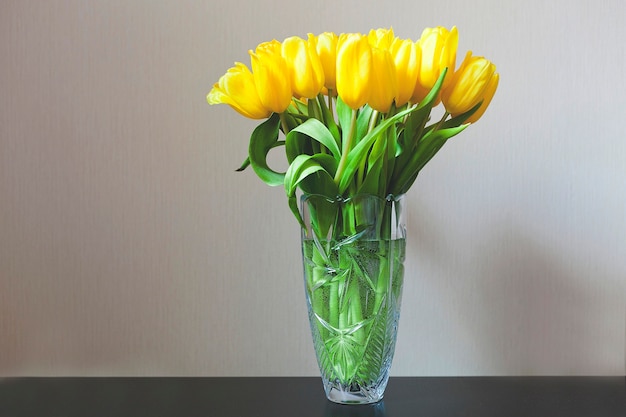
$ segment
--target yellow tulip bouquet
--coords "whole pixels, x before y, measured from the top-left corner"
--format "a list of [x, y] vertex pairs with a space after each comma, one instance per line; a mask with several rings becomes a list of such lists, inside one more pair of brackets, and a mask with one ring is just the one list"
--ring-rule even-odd
[[[409, 190], [421, 170], [450, 138], [458, 134], [483, 115], [497, 88], [499, 78], [494, 63], [468, 52], [459, 67], [455, 69], [458, 40], [457, 28], [426, 28], [418, 41], [396, 37], [392, 29], [371, 30], [368, 34], [353, 33], [308, 35], [308, 39], [293, 37], [261, 43], [250, 53], [251, 69], [239, 62], [222, 76], [206, 97], [210, 104], [227, 104], [245, 117], [264, 120], [253, 132], [250, 138], [247, 157], [239, 171], [251, 166], [261, 180], [272, 186], [284, 185], [290, 209], [303, 228], [303, 254], [305, 258], [305, 279], [315, 345], [328, 396], [332, 400], [366, 402], [378, 401], [371, 384], [386, 381], [390, 361], [381, 351], [394, 348], [396, 324], [402, 278], [403, 238], [391, 245], [393, 202]], [[370, 210], [359, 196], [377, 196], [383, 203], [383, 220], [373, 225], [364, 218]], [[268, 152], [279, 146], [284, 147], [289, 168], [283, 173], [271, 169], [267, 162]], [[318, 196], [305, 219], [296, 202], [299, 189], [304, 200], [310, 196]], [[366, 236], [377, 243], [365, 252], [360, 240], [365, 228], [376, 230]], [[332, 390], [364, 393], [364, 401], [345, 396], [331, 397]], [[440, 116], [432, 120], [433, 109], [441, 103]], [[365, 291], [355, 288], [357, 281], [367, 287]]]
[[[479, 119], [485, 111], [497, 88], [499, 75], [491, 61], [468, 52], [459, 68], [455, 70], [458, 35], [456, 26], [450, 30], [439, 27], [425, 29], [417, 42], [395, 36], [392, 29], [371, 30], [368, 34], [350, 33], [309, 35], [307, 39], [290, 37], [281, 42], [275, 40], [259, 44], [250, 54], [252, 71], [244, 64], [238, 62], [221, 77], [206, 97], [209, 104], [227, 104], [244, 116], [253, 119], [267, 119], [251, 134], [248, 157], [239, 171], [250, 165], [260, 178], [270, 186], [284, 185], [290, 206], [298, 221], [302, 221], [297, 206], [296, 191], [333, 197], [360, 194], [373, 194], [382, 196], [406, 194], [421, 170], [449, 139]], [[289, 167], [285, 174], [272, 170], [266, 162], [268, 152], [278, 146], [284, 146]], [[445, 108], [443, 116], [430, 124], [431, 110], [441, 101]], [[286, 137], [279, 141], [279, 130]]]

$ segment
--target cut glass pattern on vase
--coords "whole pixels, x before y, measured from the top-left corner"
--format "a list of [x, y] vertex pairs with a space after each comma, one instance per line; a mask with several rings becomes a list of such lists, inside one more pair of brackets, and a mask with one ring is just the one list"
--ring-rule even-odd
[[[391, 211], [392, 216], [386, 216], [387, 221], [397, 223], [398, 202], [369, 197], [375, 199], [375, 204], [360, 202], [358, 207], [368, 212], [369, 224], [376, 225], [376, 229], [359, 227], [356, 233], [348, 235], [342, 234], [340, 239], [320, 239], [313, 229], [302, 238], [306, 296], [314, 345], [327, 397], [332, 401], [342, 403], [370, 403], [379, 401], [382, 397], [387, 383], [395, 346], [400, 311], [405, 251], [404, 224], [400, 226], [401, 233], [387, 233], [380, 233], [380, 218], [384, 211]], [[344, 204], [336, 212], [345, 222]], [[382, 229], [390, 231], [385, 224]], [[355, 206], [347, 208], [353, 210]]]

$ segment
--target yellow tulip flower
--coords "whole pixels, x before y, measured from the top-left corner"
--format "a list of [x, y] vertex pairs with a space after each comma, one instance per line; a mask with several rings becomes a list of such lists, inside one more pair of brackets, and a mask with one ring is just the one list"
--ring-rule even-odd
[[309, 35], [309, 42], [314, 43], [324, 71], [324, 86], [329, 90], [336, 90], [336, 68], [337, 46], [338, 37], [335, 33], [329, 32], [325, 32], [320, 34], [316, 37], [312, 35]]
[[259, 98], [255, 84], [253, 75], [247, 67], [241, 63], [235, 63], [235, 67], [231, 68], [225, 73], [213, 87], [207, 96], [207, 100], [209, 104], [228, 104], [235, 110], [247, 118], [258, 119], [266, 118], [272, 113], [263, 104]]
[[257, 46], [254, 52], [249, 50], [251, 58], [253, 76], [259, 97], [264, 106], [274, 112], [281, 113], [285, 111], [291, 102], [293, 96], [287, 63], [281, 54], [281, 43], [275, 40], [269, 42], [265, 42]]
[[282, 43], [281, 53], [287, 64], [291, 81], [291, 86], [294, 96], [310, 98], [316, 97], [324, 85], [324, 71], [321, 60], [317, 54], [314, 43], [306, 41], [303, 39], [296, 36], [285, 39]]
[[[423, 86], [422, 85], [419, 78], [420, 76], [420, 69], [418, 68], [418, 75], [410, 101], [412, 103], [419, 103], [427, 96], [431, 89]], [[417, 50], [418, 60], [418, 67], [422, 67], [421, 66], [421, 48], [418, 41], [415, 45]], [[436, 98], [433, 105], [437, 105], [441, 99]]]
[[395, 38], [389, 50], [393, 58], [395, 66], [398, 90], [395, 100], [397, 106], [401, 106], [410, 101], [414, 93], [418, 75], [420, 62], [419, 49], [415, 43], [408, 39]]
[[398, 86], [396, 70], [394, 62], [389, 50], [372, 47], [372, 79], [370, 85], [370, 90], [368, 103], [373, 109], [383, 113], [388, 112], [398, 92]]
[[336, 77], [336, 86], [338, 94], [349, 107], [355, 110], [367, 103], [369, 96], [369, 92], [372, 75], [372, 51], [367, 36], [356, 33], [341, 34], [338, 39], [337, 50]]
[[495, 73], [490, 80], [485, 89], [483, 93], [483, 101], [481, 105], [477, 111], [473, 115], [468, 118], [467, 123], [474, 123], [481, 118], [491, 102], [496, 91], [499, 83], [499, 73]]
[[499, 77], [496, 71], [495, 65], [483, 57], [473, 56], [471, 51], [467, 53], [463, 62], [452, 79], [451, 84], [442, 91], [442, 101], [447, 111], [453, 116], [464, 113], [472, 108], [482, 100], [484, 101], [479, 110], [480, 114], [476, 113], [472, 116], [478, 115], [474, 121], [480, 117], [488, 105], [496, 90]]
[[455, 69], [457, 47], [458, 45], [458, 32], [455, 26], [449, 32], [446, 28], [440, 27], [434, 28], [425, 28], [419, 41], [419, 45], [421, 52], [421, 62], [418, 80], [421, 86], [429, 90], [433, 87], [444, 69], [449, 68], [443, 85], [444, 87], [449, 84]]
[[389, 49], [393, 42], [395, 38], [394, 33], [392, 28], [387, 29], [383, 28], [375, 29], [370, 30], [368, 36], [368, 40], [371, 46], [383, 49]]

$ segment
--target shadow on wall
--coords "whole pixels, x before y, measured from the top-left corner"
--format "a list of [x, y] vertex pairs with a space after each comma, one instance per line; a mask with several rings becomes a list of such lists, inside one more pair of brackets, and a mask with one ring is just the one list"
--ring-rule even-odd
[[[489, 375], [615, 375], [623, 373], [624, 339], [622, 332], [625, 301], [619, 283], [612, 283], [610, 277], [602, 276], [592, 264], [593, 260], [576, 259], [574, 254], [565, 254], [535, 236], [530, 236], [512, 220], [490, 229], [500, 232], [492, 236], [475, 236], [473, 242], [467, 242], [462, 251], [446, 243], [446, 239], [429, 220], [427, 207], [420, 207], [414, 212], [423, 214], [408, 219], [415, 236], [407, 247], [408, 255], [430, 265], [431, 271], [439, 271], [436, 276], [422, 276], [426, 280], [446, 281], [428, 283], [428, 288], [435, 288], [438, 293], [429, 295], [440, 298], [440, 307], [455, 310], [451, 313], [445, 312], [451, 321], [449, 330], [442, 329], [443, 334], [453, 339], [456, 346], [452, 354], [465, 356], [457, 362], [457, 358], [448, 358], [454, 363], [464, 363], [469, 371]], [[467, 360], [476, 361], [468, 366]]]

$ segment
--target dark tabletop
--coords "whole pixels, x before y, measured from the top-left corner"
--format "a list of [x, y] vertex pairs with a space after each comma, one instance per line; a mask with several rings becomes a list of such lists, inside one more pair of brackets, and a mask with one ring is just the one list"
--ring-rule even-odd
[[551, 416], [626, 417], [626, 377], [391, 377], [383, 401], [373, 405], [352, 406], [338, 405], [326, 400], [319, 377], [217, 378], [206, 378], [11, 378], [0, 380], [0, 417], [41, 416], [95, 416], [262, 417], [359, 417], [363, 416], [390, 417], [478, 416], [482, 417]]

